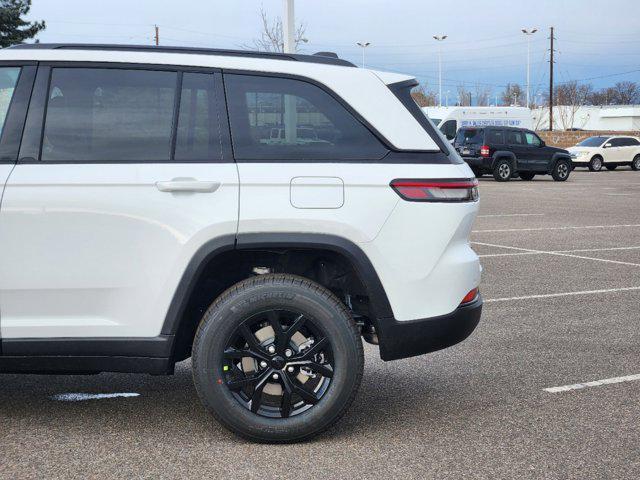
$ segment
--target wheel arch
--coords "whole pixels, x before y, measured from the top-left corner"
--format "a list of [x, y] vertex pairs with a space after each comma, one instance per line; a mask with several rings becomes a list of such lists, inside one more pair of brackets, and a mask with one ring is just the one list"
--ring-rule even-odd
[[[258, 252], [275, 255], [291, 251], [302, 251], [310, 255], [317, 254], [318, 259], [329, 252], [350, 266], [366, 293], [371, 322], [377, 327], [379, 318], [394, 317], [388, 298], [377, 273], [367, 256], [357, 244], [343, 237], [333, 235], [290, 232], [292, 233], [252, 233], [221, 237], [205, 243], [194, 255], [188, 264], [176, 289], [162, 327], [162, 334], [173, 336], [172, 358], [177, 361], [188, 357], [198, 320], [210, 303], [229, 287], [251, 275], [249, 267], [254, 253]], [[213, 292], [210, 298], [200, 298], [203, 290]]]
[[510, 162], [513, 170], [516, 171], [517, 169], [517, 159], [514, 153], [509, 151], [496, 151], [493, 156], [493, 160], [491, 165], [491, 169], [494, 169], [498, 161], [505, 159], [508, 159]]
[[550, 174], [553, 170], [558, 162], [558, 161], [562, 160], [566, 160], [570, 163], [570, 168], [573, 169], [574, 165], [570, 155], [564, 154], [566, 153], [557, 152], [552, 155], [551, 161], [549, 164], [548, 173]]

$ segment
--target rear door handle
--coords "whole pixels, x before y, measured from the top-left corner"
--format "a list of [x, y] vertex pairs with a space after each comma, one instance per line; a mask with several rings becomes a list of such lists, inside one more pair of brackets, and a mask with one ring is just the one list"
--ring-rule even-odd
[[156, 182], [156, 187], [163, 192], [190, 192], [211, 193], [216, 191], [220, 186], [220, 182], [210, 181], [200, 181], [193, 178], [176, 178], [169, 181], [162, 181]]

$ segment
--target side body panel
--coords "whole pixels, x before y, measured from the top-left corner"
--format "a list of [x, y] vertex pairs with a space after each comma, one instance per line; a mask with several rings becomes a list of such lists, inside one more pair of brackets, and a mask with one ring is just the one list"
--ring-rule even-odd
[[[71, 337], [151, 337], [159, 334], [171, 299], [184, 269], [199, 246], [207, 240], [226, 234], [235, 234], [237, 222], [238, 184], [236, 165], [231, 163], [213, 164], [75, 165], [17, 164], [6, 187], [0, 217], [0, 265], [0, 300], [2, 307], [2, 338]], [[213, 192], [168, 192], [159, 190], [156, 183], [186, 177], [217, 184]]]
[[[228, 135], [210, 136], [220, 153], [206, 153], [203, 159], [175, 161], [172, 153], [164, 160], [128, 160], [120, 155], [131, 145], [154, 148], [154, 143], [140, 144], [137, 136], [119, 133], [110, 144], [101, 141], [114, 131], [127, 132], [114, 119], [120, 118], [139, 134], [154, 121], [148, 115], [140, 128], [129, 119], [160, 96], [150, 95], [134, 110], [107, 110], [108, 101], [129, 87], [109, 87], [121, 70], [92, 65], [52, 65], [39, 67], [18, 161], [6, 184], [0, 214], [0, 299], [1, 315], [0, 330], [3, 338], [139, 338], [159, 335], [175, 290], [193, 255], [205, 243], [213, 238], [236, 235], [239, 185], [236, 165], [230, 155]], [[225, 110], [220, 73], [201, 71], [207, 79], [206, 87], [185, 86], [176, 68], [171, 69], [176, 78], [173, 103], [169, 102], [169, 129], [158, 138], [169, 145], [169, 138], [192, 135], [197, 119], [208, 118], [213, 132], [219, 133], [220, 112]], [[68, 102], [54, 111], [61, 119], [76, 123], [51, 122], [52, 127], [62, 125], [61, 132], [46, 133], [49, 123], [43, 121], [51, 104], [66, 97]], [[206, 98], [215, 99], [205, 114], [195, 115], [195, 91], [209, 90]], [[54, 87], [50, 70], [79, 68], [67, 76], [72, 80]], [[180, 91], [191, 98], [184, 123], [178, 121]], [[111, 97], [103, 97], [104, 90], [88, 80], [107, 71], [105, 87]], [[110, 146], [100, 158], [90, 160], [86, 157], [105, 144]], [[136, 77], [137, 85], [145, 86], [148, 79], [145, 66]], [[195, 145], [195, 140], [180, 142], [181, 156], [186, 146]], [[92, 139], [95, 150], [83, 147], [85, 138]], [[172, 140], [168, 149], [177, 153], [176, 141]], [[49, 158], [39, 159], [48, 144]], [[97, 97], [92, 102], [87, 101], [86, 91]], [[121, 78], [132, 76], [125, 72]]]
[[[384, 287], [396, 319], [401, 321], [432, 317], [453, 312], [467, 292], [478, 285], [480, 274], [478, 257], [469, 246], [468, 237], [478, 209], [478, 203], [429, 203], [403, 201], [388, 185], [395, 178], [471, 178], [473, 174], [467, 165], [373, 164], [290, 163], [285, 166], [276, 164], [238, 163], [241, 182], [239, 235], [264, 232], [277, 232], [322, 233], [343, 237], [357, 244], [369, 257]], [[303, 176], [323, 176], [341, 179], [344, 185], [344, 204], [339, 208], [294, 208], [289, 199], [292, 179]]]

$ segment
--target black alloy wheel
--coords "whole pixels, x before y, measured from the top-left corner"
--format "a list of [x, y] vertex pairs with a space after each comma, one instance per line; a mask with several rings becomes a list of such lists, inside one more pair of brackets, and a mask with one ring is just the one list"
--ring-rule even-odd
[[225, 347], [223, 368], [226, 385], [241, 405], [256, 414], [272, 418], [285, 418], [299, 414], [316, 404], [328, 390], [333, 374], [331, 343], [321, 328], [301, 313], [287, 310], [267, 310], [251, 316], [236, 329]]

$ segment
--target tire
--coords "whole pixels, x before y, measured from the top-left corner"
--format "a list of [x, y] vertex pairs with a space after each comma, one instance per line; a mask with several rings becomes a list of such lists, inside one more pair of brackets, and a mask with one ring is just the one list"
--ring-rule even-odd
[[593, 172], [595, 171], [596, 172], [601, 170], [603, 165], [603, 160], [601, 156], [597, 155], [593, 157], [592, 157], [588, 164], [588, 166], [589, 170]]
[[503, 182], [509, 181], [513, 173], [513, 169], [512, 169], [510, 161], [506, 159], [502, 159], [497, 161], [493, 171], [493, 176], [496, 181]]
[[520, 172], [519, 177], [520, 175], [521, 180], [530, 181], [535, 177], [535, 173], [527, 172]]
[[612, 171], [616, 169], [617, 167], [617, 165], [605, 165], [606, 169], [610, 171]]
[[[256, 442], [283, 443], [302, 441], [323, 432], [341, 418], [354, 400], [362, 378], [364, 359], [360, 334], [349, 312], [332, 292], [304, 277], [282, 274], [268, 274], [254, 277], [236, 284], [220, 296], [205, 313], [195, 335], [192, 355], [194, 383], [202, 403], [223, 426], [243, 437]], [[307, 366], [299, 365], [306, 358]], [[289, 363], [297, 360], [296, 367]]]
[[638, 155], [632, 160], [631, 165], [631, 169], [635, 171], [636, 171], [640, 170], [640, 155]]
[[551, 174], [554, 181], [565, 181], [568, 179], [571, 172], [571, 163], [567, 160], [558, 160], [554, 166]]

